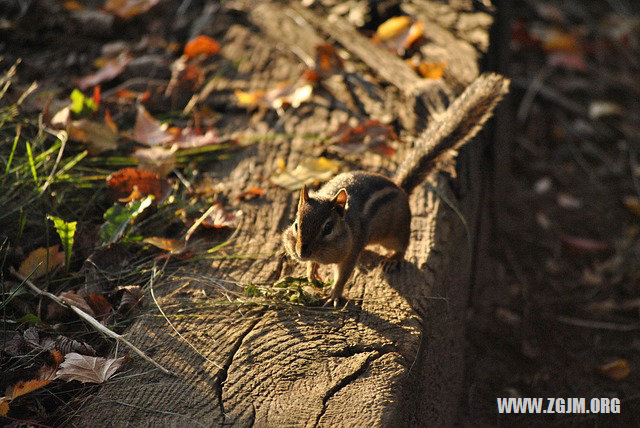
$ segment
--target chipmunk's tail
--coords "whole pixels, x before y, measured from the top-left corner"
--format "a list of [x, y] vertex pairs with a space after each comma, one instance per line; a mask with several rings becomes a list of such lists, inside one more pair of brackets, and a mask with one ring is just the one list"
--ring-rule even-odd
[[458, 149], [474, 137], [492, 115], [494, 108], [508, 91], [509, 79], [494, 73], [487, 73], [480, 76], [466, 88], [464, 92], [443, 112], [442, 116], [432, 119], [426, 130], [418, 137], [413, 151], [400, 165], [395, 176], [396, 183], [409, 195], [425, 178], [429, 172], [440, 165], [445, 166], [452, 163], [457, 154]]

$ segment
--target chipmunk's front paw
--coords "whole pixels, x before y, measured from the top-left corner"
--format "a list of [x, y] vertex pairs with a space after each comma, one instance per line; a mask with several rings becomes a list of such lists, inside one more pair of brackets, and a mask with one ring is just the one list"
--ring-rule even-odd
[[342, 299], [341, 293], [339, 292], [334, 288], [333, 288], [326, 299], [325, 304], [324, 302], [323, 307], [331, 306], [332, 305], [335, 309], [336, 308]]

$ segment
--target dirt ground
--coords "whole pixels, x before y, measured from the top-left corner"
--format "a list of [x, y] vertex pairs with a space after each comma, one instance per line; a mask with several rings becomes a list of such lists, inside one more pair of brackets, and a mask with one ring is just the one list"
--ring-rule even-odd
[[[638, 426], [640, 422], [640, 390], [638, 383], [640, 335], [640, 248], [638, 198], [640, 194], [640, 171], [637, 160], [640, 147], [640, 86], [637, 79], [640, 63], [639, 4], [630, 1], [604, 2], [553, 1], [549, 2], [502, 2], [492, 42], [496, 69], [512, 79], [512, 94], [496, 120], [493, 159], [495, 167], [491, 207], [492, 227], [489, 257], [481, 259], [468, 331], [468, 393], [465, 397], [469, 421], [501, 424], [612, 425]], [[525, 415], [506, 417], [497, 413], [496, 397], [602, 397], [621, 398], [621, 415]]]

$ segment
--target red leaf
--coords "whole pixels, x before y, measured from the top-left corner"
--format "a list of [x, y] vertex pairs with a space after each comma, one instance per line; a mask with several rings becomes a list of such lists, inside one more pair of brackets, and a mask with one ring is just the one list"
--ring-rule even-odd
[[589, 253], [605, 251], [611, 249], [611, 244], [601, 241], [594, 240], [587, 238], [578, 237], [565, 234], [559, 234], [559, 238], [563, 245], [570, 250], [576, 253]]
[[220, 45], [215, 41], [209, 37], [204, 35], [200, 35], [191, 40], [185, 45], [184, 49], [184, 53], [188, 58], [192, 58], [197, 56], [203, 54], [208, 56], [217, 53], [220, 49]]
[[139, 104], [137, 114], [136, 121], [134, 126], [132, 138], [144, 145], [153, 146], [164, 144], [173, 141], [175, 137], [167, 131], [167, 126], [163, 125], [152, 117], [142, 105]]
[[113, 201], [121, 199], [128, 198], [135, 190], [140, 197], [151, 195], [155, 195], [155, 201], [161, 201], [167, 196], [171, 188], [170, 182], [168, 180], [161, 178], [158, 174], [130, 167], [119, 170], [107, 177], [107, 186], [110, 192], [110, 196]]

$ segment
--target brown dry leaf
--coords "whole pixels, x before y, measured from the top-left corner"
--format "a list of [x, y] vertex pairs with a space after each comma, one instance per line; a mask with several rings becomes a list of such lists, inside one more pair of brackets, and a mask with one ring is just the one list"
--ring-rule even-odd
[[65, 264], [65, 256], [64, 251], [60, 252], [58, 244], [47, 249], [42, 247], [32, 251], [21, 264], [18, 271], [23, 277], [27, 277], [33, 272], [30, 278], [32, 280], [36, 279], [52, 271], [56, 268]]
[[38, 379], [51, 381], [56, 379], [56, 372], [58, 368], [59, 363], [55, 365], [52, 365], [46, 364], [41, 367], [38, 369], [37, 374]]
[[65, 355], [65, 359], [61, 364], [56, 374], [58, 379], [69, 381], [75, 380], [84, 383], [102, 383], [109, 379], [120, 367], [128, 357], [123, 357], [115, 359], [110, 359], [81, 355], [77, 353], [70, 353]]
[[0, 398], [0, 416], [7, 416], [7, 415], [9, 411], [9, 398], [5, 396], [1, 397]]
[[204, 220], [202, 223], [202, 226], [210, 228], [220, 229], [227, 228], [235, 228], [238, 222], [238, 218], [242, 215], [242, 211], [237, 211], [234, 213], [230, 213], [226, 211], [220, 203], [215, 203], [211, 212]]
[[[55, 341], [55, 349], [59, 350], [63, 354], [67, 354], [73, 352], [85, 355], [95, 356], [96, 352], [94, 348], [90, 345], [86, 343], [71, 339], [65, 336], [59, 335]], [[62, 357], [59, 362], [57, 360], [58, 366], [62, 360]]]
[[11, 391], [11, 401], [18, 397], [24, 395], [33, 391], [42, 388], [53, 381], [50, 379], [32, 379], [34, 380], [21, 381], [10, 387]]
[[396, 151], [393, 147], [389, 145], [389, 141], [396, 141], [398, 138], [392, 126], [382, 124], [376, 120], [370, 120], [353, 128], [345, 123], [341, 124], [333, 136], [334, 144], [331, 148], [335, 151], [341, 153], [360, 153], [366, 150], [371, 150], [388, 157], [394, 155]]
[[143, 240], [143, 242], [151, 245], [162, 250], [170, 252], [178, 252], [185, 251], [186, 247], [185, 243], [176, 239], [157, 237], [148, 237]]
[[424, 33], [424, 27], [422, 21], [413, 21], [409, 16], [400, 16], [390, 18], [379, 26], [373, 37], [374, 42], [380, 43], [389, 49], [395, 52], [399, 55], [403, 55]]
[[187, 127], [181, 130], [180, 134], [173, 143], [178, 149], [197, 148], [219, 143], [222, 141], [221, 139], [215, 131], [211, 129], [207, 130], [204, 134], [198, 133], [195, 129]]
[[66, 0], [62, 2], [62, 7], [67, 10], [70, 11], [78, 11], [82, 10], [86, 7], [85, 6], [75, 0]]
[[583, 45], [578, 35], [574, 33], [568, 33], [557, 30], [549, 30], [543, 32], [543, 39], [542, 48], [548, 52], [556, 52], [560, 51], [565, 52], [581, 53], [583, 50]]
[[155, 201], [162, 201], [169, 193], [171, 189], [171, 185], [169, 181], [162, 178], [156, 173], [129, 167], [115, 172], [108, 177], [106, 182], [110, 196], [113, 201], [129, 197], [136, 187], [140, 195], [144, 197], [148, 195], [155, 195]]
[[270, 181], [275, 184], [288, 190], [292, 191], [300, 189], [305, 184], [312, 185], [327, 181], [333, 177], [339, 170], [341, 163], [337, 161], [328, 159], [323, 156], [318, 158], [310, 158], [304, 160], [291, 171], [284, 170], [271, 177]]
[[265, 190], [257, 187], [255, 186], [250, 186], [247, 190], [240, 192], [236, 197], [236, 199], [243, 200], [247, 201], [252, 199], [261, 197], [265, 192]]
[[[342, 71], [344, 67], [344, 63], [342, 59], [338, 54], [333, 43], [325, 43], [315, 46], [316, 55], [314, 72], [317, 73], [317, 77], [324, 79], [338, 72]], [[306, 78], [310, 80], [318, 80], [316, 79], [311, 79], [308, 77]]]
[[178, 147], [175, 143], [171, 148], [167, 148], [160, 146], [134, 150], [136, 151], [131, 155], [139, 161], [138, 167], [144, 170], [155, 173], [161, 177], [166, 177], [176, 166], [176, 154]]
[[87, 119], [71, 121], [67, 128], [70, 139], [87, 144], [87, 149], [91, 155], [96, 155], [109, 150], [113, 150], [117, 148], [117, 143], [119, 136], [118, 131], [113, 129], [114, 123], [98, 122]]
[[635, 215], [640, 218], [640, 200], [638, 197], [632, 196], [628, 196], [624, 197], [623, 202], [625, 206], [629, 211]]
[[628, 377], [631, 372], [630, 365], [626, 359], [619, 359], [609, 363], [605, 364], [598, 367], [598, 370], [604, 375], [615, 381], [619, 381], [623, 380]]
[[99, 318], [108, 315], [112, 311], [112, 306], [107, 299], [103, 296], [99, 294], [88, 294], [85, 299], [95, 314]]
[[184, 54], [189, 59], [200, 55], [204, 55], [208, 56], [212, 55], [216, 53], [220, 50], [220, 44], [211, 38], [204, 35], [200, 35], [191, 40], [185, 45], [184, 50]]
[[267, 92], [260, 90], [249, 92], [237, 90], [235, 92], [239, 105], [252, 108], [259, 107], [278, 109], [286, 105], [290, 105], [294, 108], [298, 107], [303, 103], [311, 99], [313, 91], [313, 86], [304, 79], [296, 83], [283, 82], [279, 84], [274, 88]]
[[96, 72], [81, 78], [78, 82], [78, 86], [82, 91], [92, 86], [94, 86], [106, 81], [110, 81], [116, 77], [121, 73], [132, 58], [128, 53], [122, 53], [116, 58], [107, 60], [101, 68]]
[[154, 6], [159, 3], [160, 0], [108, 0], [104, 6], [105, 10], [123, 19], [128, 19], [140, 14], [144, 13], [151, 9]]
[[162, 124], [151, 116], [142, 104], [138, 105], [136, 121], [134, 127], [132, 137], [135, 141], [148, 146], [155, 146], [168, 143], [174, 140], [175, 136], [168, 132], [168, 127], [166, 124]]
[[84, 297], [78, 294], [74, 291], [70, 291], [66, 292], [61, 292], [58, 296], [63, 302], [70, 305], [75, 306], [95, 318], [95, 313], [91, 307], [88, 304]]

